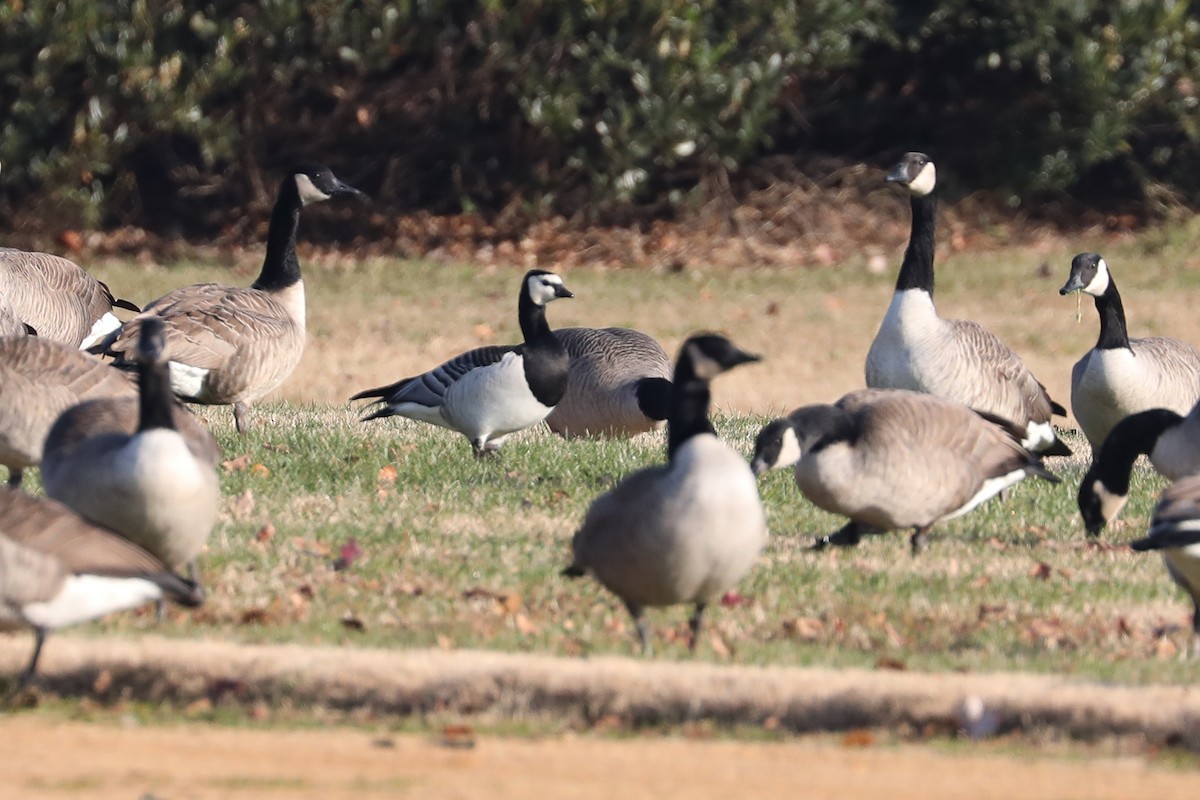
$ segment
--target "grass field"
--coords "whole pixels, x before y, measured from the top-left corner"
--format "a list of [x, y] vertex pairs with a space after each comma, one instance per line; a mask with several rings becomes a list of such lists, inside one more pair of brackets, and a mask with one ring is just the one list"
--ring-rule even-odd
[[[469, 346], [516, 340], [515, 298], [521, 270], [402, 262], [359, 262], [348, 255], [307, 255], [310, 344], [301, 368], [261, 412], [251, 435], [238, 437], [226, 408], [200, 409], [216, 431], [227, 461], [221, 475], [225, 507], [202, 564], [210, 601], [197, 614], [174, 614], [158, 631], [171, 636], [213, 636], [247, 642], [351, 643], [375, 647], [470, 647], [569, 655], [634, 652], [632, 629], [621, 606], [591, 581], [561, 579], [572, 533], [590, 501], [629, 470], [664, 459], [661, 433], [623, 441], [562, 441], [539, 429], [514, 438], [497, 461], [476, 461], [462, 436], [394, 418], [363, 425], [343, 400], [354, 391], [421, 370]], [[747, 664], [905, 667], [912, 670], [1038, 671], [1133, 683], [1188, 683], [1195, 671], [1175, 656], [1187, 638], [1188, 604], [1153, 556], [1135, 555], [1120, 544], [1140, 534], [1162, 480], [1143, 469], [1122, 520], [1097, 541], [1086, 539], [1073, 502], [1084, 458], [1053, 464], [1063, 483], [1025, 482], [1006, 499], [940, 527], [927, 553], [911, 558], [903, 535], [872, 538], [855, 550], [808, 553], [811, 537], [841, 524], [805, 502], [783, 470], [760, 480], [773, 538], [760, 564], [739, 588], [740, 600], [714, 611], [696, 658]], [[551, 306], [551, 325], [631, 325], [656, 335], [672, 350], [691, 330], [719, 329], [767, 360], [724, 377], [715, 387], [718, 431], [747, 456], [758, 427], [772, 415], [804, 402], [830, 400], [860, 385], [863, 357], [890, 295], [895, 269], [872, 275], [863, 259], [824, 270], [683, 272], [573, 270], [563, 275], [578, 298]], [[981, 320], [1020, 352], [1058, 400], [1067, 403], [1070, 364], [1095, 341], [1095, 311], [1056, 294], [1076, 249], [1103, 251], [1123, 292], [1133, 334], [1166, 333], [1200, 343], [1200, 319], [1192, 310], [1200, 277], [1200, 260], [1190, 256], [1193, 231], [1183, 228], [1135, 239], [1046, 244], [1002, 252], [954, 254], [938, 263], [941, 313]], [[143, 302], [179, 284], [209, 279], [249, 284], [258, 266], [252, 253], [233, 265], [181, 264], [167, 268], [112, 262], [93, 267], [119, 294]], [[683, 609], [651, 612], [659, 658], [688, 659]], [[107, 633], [154, 627], [146, 614], [113, 619], [92, 629]], [[345, 569], [334, 569], [336, 558], [362, 551]], [[1086, 444], [1076, 436], [1068, 441], [1086, 456]]]

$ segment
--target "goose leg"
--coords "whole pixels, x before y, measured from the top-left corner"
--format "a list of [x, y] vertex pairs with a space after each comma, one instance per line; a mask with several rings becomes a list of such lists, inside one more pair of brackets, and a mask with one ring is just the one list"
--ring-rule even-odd
[[35, 646], [29, 664], [19, 677], [18, 690], [24, 690], [30, 687], [36, 680], [36, 673], [37, 667], [47, 634], [45, 629], [39, 627], [34, 629], [35, 641]]
[[235, 426], [238, 433], [243, 435], [247, 433], [249, 428], [249, 421], [248, 416], [249, 412], [249, 408], [248, 404], [239, 401], [234, 403], [232, 407], [235, 420]]
[[639, 639], [642, 655], [648, 657], [652, 655], [652, 650], [649, 639], [649, 631], [648, 626], [644, 618], [644, 610], [642, 607], [626, 601], [626, 606], [630, 613], [634, 621], [638, 638]]
[[20, 468], [9, 467], [8, 487], [14, 489], [19, 488], [22, 482], [23, 474], [23, 470]]
[[916, 527], [910, 539], [910, 544], [912, 556], [916, 556], [926, 548], [928, 541], [928, 532], [931, 526], [927, 525]]
[[689, 621], [689, 626], [691, 637], [689, 644], [689, 651], [694, 652], [697, 645], [702, 624], [702, 616], [706, 607], [706, 603], [701, 602], [696, 604], [694, 612]]

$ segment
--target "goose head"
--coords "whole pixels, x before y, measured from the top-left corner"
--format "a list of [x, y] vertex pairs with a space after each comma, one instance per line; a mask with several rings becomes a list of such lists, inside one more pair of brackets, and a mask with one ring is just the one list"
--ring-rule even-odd
[[157, 365], [167, 363], [165, 327], [164, 321], [158, 316], [150, 315], [142, 319], [137, 343], [133, 355], [133, 360], [142, 365]]
[[294, 168], [292, 177], [302, 205], [323, 201], [337, 195], [362, 195], [362, 192], [338, 179], [329, 167], [317, 164], [305, 164]]
[[751, 468], [754, 475], [758, 476], [770, 470], [795, 464], [801, 458], [801, 450], [792, 421], [787, 418], [780, 418], [772, 421], [765, 426], [756, 437], [754, 454], [751, 461]]
[[543, 307], [554, 300], [561, 298], [573, 298], [575, 294], [566, 288], [562, 278], [557, 274], [543, 270], [532, 270], [526, 273], [522, 290], [524, 294], [535, 306]]
[[1111, 282], [1109, 271], [1105, 260], [1098, 253], [1080, 253], [1073, 258], [1069, 277], [1066, 283], [1060, 290], [1060, 295], [1066, 295], [1076, 292], [1082, 292], [1097, 297], [1104, 295]]
[[762, 357], [742, 350], [724, 336], [716, 333], [704, 333], [690, 336], [682, 346], [676, 369], [677, 381], [681, 370], [707, 383], [720, 374], [741, 364], [760, 361]]
[[910, 152], [905, 154], [886, 176], [885, 181], [902, 184], [910, 193], [916, 196], [926, 196], [933, 192], [936, 185], [936, 171], [934, 163], [926, 154], [918, 152]]

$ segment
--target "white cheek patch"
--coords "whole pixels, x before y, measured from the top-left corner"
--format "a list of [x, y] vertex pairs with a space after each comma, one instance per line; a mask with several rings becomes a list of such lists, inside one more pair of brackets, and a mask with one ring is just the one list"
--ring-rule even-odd
[[114, 315], [110, 312], [106, 312], [103, 316], [94, 323], [88, 335], [80, 345], [80, 349], [86, 349], [100, 342], [105, 336], [118, 328], [122, 325], [121, 321]]
[[1088, 294], [1094, 296], [1101, 296], [1106, 292], [1110, 282], [1109, 270], [1105, 261], [1102, 257], [1097, 263], [1097, 270], [1096, 274], [1088, 284], [1084, 287], [1083, 291]]
[[1038, 423], [1031, 421], [1026, 425], [1026, 437], [1021, 442], [1022, 447], [1031, 452], [1038, 452], [1052, 445], [1057, 438], [1051, 422]]
[[330, 195], [322, 191], [314, 185], [309, 176], [303, 173], [297, 173], [294, 178], [300, 199], [304, 205], [329, 199]]
[[914, 195], [923, 196], [927, 195], [933, 191], [936, 185], [936, 170], [933, 162], [927, 162], [915, 178], [909, 182], [908, 187], [909, 191]]
[[699, 378], [703, 380], [710, 381], [723, 372], [723, 367], [717, 362], [706, 354], [697, 345], [693, 344], [689, 347], [689, 353], [692, 363], [694, 374]]
[[798, 462], [802, 456], [802, 452], [794, 428], [789, 427], [784, 430], [782, 437], [780, 452], [776, 462], [772, 467], [783, 467], [792, 465]]
[[169, 365], [172, 391], [181, 397], [199, 399], [204, 388], [207, 376], [210, 370], [189, 365], [170, 360]]
[[556, 288], [563, 285], [562, 279], [555, 275], [536, 275], [529, 278], [527, 287], [530, 298], [537, 306], [544, 306], [558, 297]]
[[1099, 501], [1102, 518], [1106, 524], [1112, 521], [1119, 514], [1127, 499], [1126, 495], [1119, 495], [1107, 489], [1101, 481], [1097, 480], [1093, 484], [1093, 490]]

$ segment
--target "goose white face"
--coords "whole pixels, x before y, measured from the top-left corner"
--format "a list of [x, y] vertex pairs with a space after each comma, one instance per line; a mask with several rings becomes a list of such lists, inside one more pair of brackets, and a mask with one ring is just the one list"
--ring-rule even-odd
[[796, 464], [800, 459], [802, 455], [802, 450], [794, 428], [790, 426], [783, 431], [781, 439], [781, 445], [779, 454], [773, 467], [777, 468]]
[[548, 273], [528, 276], [526, 290], [533, 303], [538, 306], [543, 306], [560, 297], [569, 296], [564, 294], [565, 287], [562, 278], [555, 274]]
[[1105, 260], [1101, 257], [1096, 264], [1096, 274], [1083, 289], [1084, 292], [1095, 297], [1103, 296], [1110, 284], [1110, 277], [1108, 268]]
[[936, 170], [932, 161], [927, 161], [918, 173], [907, 185], [908, 190], [913, 194], [919, 196], [925, 196], [932, 192], [936, 185]]
[[318, 188], [307, 174], [303, 173], [295, 173], [294, 178], [299, 196], [303, 205], [307, 205], [311, 203], [323, 201], [329, 199], [330, 195]]
[[706, 353], [697, 343], [693, 342], [688, 344], [688, 350], [694, 374], [699, 378], [706, 381], [711, 381], [727, 369], [719, 362]]

